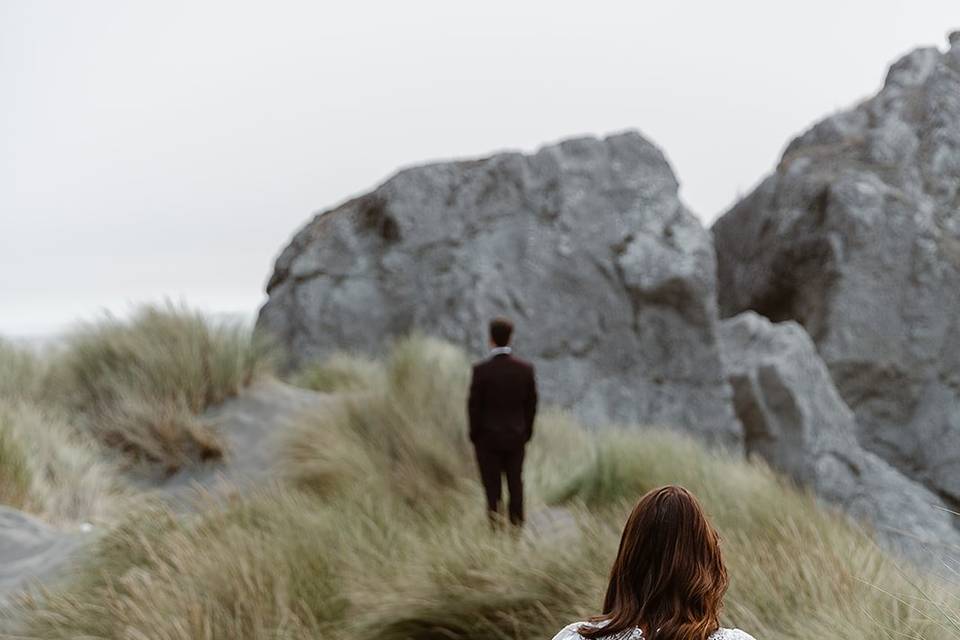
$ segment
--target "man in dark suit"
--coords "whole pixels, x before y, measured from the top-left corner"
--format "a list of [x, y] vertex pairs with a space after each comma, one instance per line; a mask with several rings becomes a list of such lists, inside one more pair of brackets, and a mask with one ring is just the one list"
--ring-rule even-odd
[[469, 438], [474, 445], [481, 478], [486, 495], [488, 510], [492, 523], [498, 523], [501, 503], [502, 474], [506, 476], [510, 499], [508, 508], [510, 523], [520, 526], [524, 521], [523, 501], [522, 468], [526, 443], [531, 439], [538, 400], [533, 365], [513, 356], [509, 345], [513, 330], [512, 322], [503, 318], [496, 318], [490, 322], [489, 328], [492, 351], [488, 359], [474, 366], [468, 400]]

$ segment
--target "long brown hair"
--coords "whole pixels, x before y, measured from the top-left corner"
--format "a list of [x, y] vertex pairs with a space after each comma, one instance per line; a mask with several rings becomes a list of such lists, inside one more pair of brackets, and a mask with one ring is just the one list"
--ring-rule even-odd
[[719, 546], [719, 535], [709, 521], [697, 499], [687, 490], [678, 486], [666, 486], [650, 491], [642, 497], [630, 515], [623, 530], [617, 557], [612, 567], [603, 607], [603, 614], [592, 619], [593, 624], [584, 625], [578, 632], [586, 638], [599, 638], [639, 627], [646, 640], [705, 640], [718, 629], [722, 599], [728, 585], [728, 577]]

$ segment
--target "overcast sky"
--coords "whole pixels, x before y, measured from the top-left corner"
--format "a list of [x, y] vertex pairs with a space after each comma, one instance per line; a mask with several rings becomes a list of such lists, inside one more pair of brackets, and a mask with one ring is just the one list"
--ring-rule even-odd
[[917, 45], [945, 46], [947, 32], [960, 26], [958, 0], [879, 0], [590, 2], [453, 1], [313, 2], [0, 0], [0, 334], [44, 334], [104, 309], [123, 312], [133, 303], [170, 297], [206, 310], [254, 313], [276, 255], [310, 214], [371, 188], [402, 166], [438, 159], [484, 155], [503, 149], [529, 150], [561, 138], [637, 128], [664, 149], [680, 179], [682, 197], [707, 224], [770, 170], [790, 138], [825, 114], [848, 106], [880, 88], [887, 64]]

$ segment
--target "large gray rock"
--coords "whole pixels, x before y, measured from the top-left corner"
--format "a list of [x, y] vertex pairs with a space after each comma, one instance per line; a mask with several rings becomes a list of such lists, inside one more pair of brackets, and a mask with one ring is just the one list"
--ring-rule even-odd
[[774, 320], [796, 319], [809, 331], [841, 394], [857, 417], [859, 442], [912, 477], [920, 480], [955, 506], [960, 504], [960, 38], [956, 37], [946, 54], [932, 48], [916, 50], [893, 65], [879, 94], [851, 110], [827, 118], [790, 143], [775, 173], [715, 223], [713, 230], [718, 257], [719, 300], [723, 317], [752, 309]]
[[635, 132], [603, 138], [572, 139], [531, 154], [505, 153], [482, 160], [440, 163], [403, 170], [372, 192], [316, 216], [281, 254], [267, 288], [270, 298], [260, 312], [258, 325], [281, 339], [296, 365], [341, 349], [379, 350], [390, 339], [415, 330], [437, 335], [464, 346], [478, 357], [486, 351], [485, 322], [500, 313], [517, 321], [516, 350], [537, 364], [544, 401], [572, 408], [588, 422], [627, 421], [677, 426], [737, 449], [741, 431], [733, 416], [717, 350], [714, 252], [709, 236], [679, 200], [675, 176], [660, 150]]
[[826, 367], [805, 330], [795, 322], [774, 324], [754, 312], [746, 312], [721, 323], [721, 339], [724, 364], [733, 388], [736, 413], [744, 427], [746, 452], [760, 455], [773, 466], [862, 522], [871, 523], [888, 545], [916, 559], [928, 560], [960, 550], [960, 537], [943, 502], [921, 484], [914, 482], [872, 453], [866, 451], [857, 443], [855, 417], [840, 397]]

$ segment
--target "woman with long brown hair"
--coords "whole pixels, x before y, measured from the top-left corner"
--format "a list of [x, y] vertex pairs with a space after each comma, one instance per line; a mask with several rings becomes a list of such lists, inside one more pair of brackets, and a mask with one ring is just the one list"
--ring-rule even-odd
[[684, 488], [672, 485], [652, 490], [642, 497], [630, 515], [622, 533], [618, 554], [612, 567], [601, 616], [569, 625], [556, 635], [554, 640], [598, 640], [602, 638], [620, 638], [632, 640], [754, 640], [750, 635], [738, 629], [721, 629], [719, 622], [722, 600], [728, 585], [728, 577], [719, 547], [719, 537], [696, 498]]

